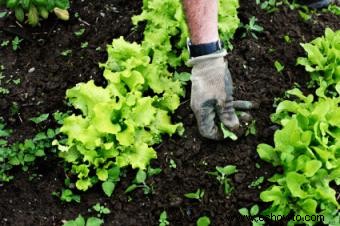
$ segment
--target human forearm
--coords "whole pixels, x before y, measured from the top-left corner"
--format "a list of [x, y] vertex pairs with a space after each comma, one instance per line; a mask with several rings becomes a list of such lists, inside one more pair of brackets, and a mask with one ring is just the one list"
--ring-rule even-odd
[[186, 16], [186, 18], [189, 29], [191, 41], [194, 45], [216, 42], [219, 38], [218, 31], [218, 0], [182, 0]]

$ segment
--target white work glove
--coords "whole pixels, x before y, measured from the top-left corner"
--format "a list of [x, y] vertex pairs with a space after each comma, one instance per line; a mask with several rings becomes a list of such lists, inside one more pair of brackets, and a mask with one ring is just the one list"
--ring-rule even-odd
[[239, 119], [235, 113], [235, 109], [240, 109], [247, 110], [253, 108], [254, 104], [248, 101], [233, 101], [233, 85], [229, 69], [227, 63], [224, 59], [226, 52], [224, 49], [215, 53], [207, 55], [191, 58], [189, 62], [193, 67], [191, 81], [192, 81], [191, 96], [191, 107], [195, 115], [198, 125], [199, 131], [202, 136], [210, 139], [219, 140], [223, 139], [223, 134], [219, 126], [221, 122], [232, 131], [234, 131], [238, 129], [240, 125]]

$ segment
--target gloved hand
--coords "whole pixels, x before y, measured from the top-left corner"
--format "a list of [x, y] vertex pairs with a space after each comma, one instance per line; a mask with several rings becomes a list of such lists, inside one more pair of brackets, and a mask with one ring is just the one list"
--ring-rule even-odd
[[253, 108], [254, 104], [248, 101], [233, 101], [233, 88], [231, 76], [228, 67], [227, 62], [224, 61], [224, 57], [226, 53], [225, 49], [212, 54], [191, 58], [189, 62], [193, 67], [192, 70], [192, 76], [191, 101], [190, 105], [195, 115], [201, 135], [207, 138], [217, 140], [223, 139], [223, 133], [219, 127], [220, 123], [216, 126], [216, 121], [221, 122], [232, 131], [238, 130], [240, 124], [239, 119], [235, 113], [235, 109], [241, 109], [245, 110]]

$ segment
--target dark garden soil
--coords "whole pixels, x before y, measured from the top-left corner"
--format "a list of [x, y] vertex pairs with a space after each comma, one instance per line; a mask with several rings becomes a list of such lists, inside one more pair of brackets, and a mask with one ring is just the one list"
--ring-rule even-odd
[[[234, 49], [228, 56], [229, 64], [234, 80], [236, 98], [261, 102], [260, 108], [251, 112], [256, 120], [257, 134], [241, 138], [235, 142], [229, 141], [215, 142], [204, 139], [199, 136], [193, 115], [189, 107], [189, 92], [174, 117], [174, 121], [184, 121], [186, 131], [183, 137], [166, 138], [163, 143], [156, 148], [159, 158], [151, 164], [163, 168], [162, 173], [148, 180], [154, 189], [154, 194], [145, 196], [140, 189], [127, 196], [123, 193], [133, 177], [132, 171], [122, 180], [111, 198], [105, 197], [98, 186], [81, 195], [81, 204], [63, 204], [58, 198], [51, 196], [52, 192], [61, 190], [65, 178], [62, 162], [56, 157], [49, 157], [45, 160], [40, 160], [28, 173], [14, 172], [15, 178], [11, 183], [0, 186], [0, 225], [27, 226], [43, 226], [61, 225], [64, 219], [73, 219], [80, 213], [85, 216], [89, 216], [88, 208], [98, 202], [105, 204], [110, 208], [112, 213], [104, 217], [106, 225], [123, 226], [134, 226], [157, 225], [159, 216], [163, 209], [167, 211], [171, 225], [182, 226], [194, 225], [199, 216], [207, 215], [212, 219], [213, 225], [249, 225], [250, 222], [228, 221], [227, 217], [238, 215], [238, 209], [258, 203], [264, 208], [259, 199], [260, 190], [248, 186], [253, 181], [263, 174], [266, 178], [281, 169], [275, 169], [260, 160], [256, 152], [257, 144], [264, 142], [271, 143], [275, 128], [268, 118], [274, 110], [273, 103], [275, 97], [283, 97], [284, 91], [299, 83], [307, 93], [306, 84], [309, 78], [302, 68], [295, 66], [296, 58], [305, 54], [298, 43], [310, 41], [323, 34], [326, 27], [340, 29], [339, 17], [328, 14], [314, 15], [312, 20], [303, 23], [296, 12], [284, 7], [272, 14], [266, 14], [255, 5], [255, 1], [241, 0], [240, 19], [246, 23], [251, 16], [258, 18], [258, 23], [265, 28], [257, 40], [249, 36], [241, 40], [242, 29], [238, 31], [233, 42]], [[141, 40], [141, 29], [132, 31], [131, 16], [140, 12], [142, 1], [110, 0], [89, 1], [73, 1], [71, 9], [72, 19], [68, 22], [62, 22], [51, 18], [41, 24], [39, 28], [20, 27], [11, 19], [0, 21], [0, 41], [13, 39], [16, 35], [24, 39], [18, 51], [12, 51], [11, 46], [0, 49], [0, 64], [5, 66], [4, 75], [8, 78], [21, 79], [19, 86], [11, 83], [0, 85], [9, 88], [10, 93], [0, 97], [0, 113], [13, 131], [12, 141], [31, 137], [39, 131], [55, 126], [51, 121], [39, 127], [30, 122], [29, 118], [45, 113], [66, 110], [65, 91], [78, 83], [94, 79], [97, 84], [105, 84], [98, 63], [106, 60], [105, 47], [112, 39], [122, 36], [131, 41]], [[236, 165], [239, 171], [231, 178], [235, 190], [227, 199], [216, 179], [206, 173], [214, 170], [215, 166], [224, 166], [230, 164]], [[185, 199], [183, 194], [196, 191], [199, 188], [206, 190], [202, 202]], [[275, 72], [274, 63], [275, 59], [279, 61], [286, 67], [282, 73]], [[73, 32], [78, 31], [83, 26], [86, 30], [82, 37], [76, 37]], [[16, 102], [20, 112], [13, 115], [10, 110]], [[289, 45], [283, 41], [283, 35], [289, 35], [292, 41]], [[71, 55], [66, 57], [60, 55], [64, 50], [72, 50]], [[177, 167], [172, 169], [169, 164], [170, 159], [174, 160]], [[89, 47], [82, 49], [80, 43], [89, 42]], [[33, 173], [38, 175], [31, 181], [27, 178]], [[78, 13], [81, 19], [75, 18], [74, 13]], [[260, 168], [255, 167], [256, 162], [260, 164]], [[262, 187], [269, 186], [265, 182]], [[100, 46], [102, 50], [95, 50]]]

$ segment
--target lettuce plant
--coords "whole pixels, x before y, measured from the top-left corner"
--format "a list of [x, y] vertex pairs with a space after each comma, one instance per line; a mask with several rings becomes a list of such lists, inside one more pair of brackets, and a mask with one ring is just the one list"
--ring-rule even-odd
[[[152, 146], [161, 142], [163, 134], [171, 135], [175, 133], [182, 134], [183, 128], [182, 123], [172, 124], [169, 115], [177, 109], [180, 103], [180, 97], [184, 95], [183, 81], [178, 79], [168, 71], [168, 66], [175, 67], [180, 66], [182, 62], [188, 59], [188, 53], [186, 49], [186, 41], [188, 33], [180, 0], [143, 0], [143, 14], [133, 17], [133, 23], [137, 24], [142, 21], [146, 21], [144, 40], [139, 44], [126, 42], [123, 38], [116, 39], [107, 47], [108, 61], [100, 66], [104, 69], [104, 76], [108, 83], [106, 87], [95, 86], [94, 81], [82, 83], [67, 91], [67, 97], [72, 105], [79, 110], [79, 114], [74, 114], [66, 118], [60, 132], [67, 134], [67, 141], [53, 143], [59, 147], [61, 157], [71, 164], [71, 174], [76, 175], [76, 187], [84, 191], [100, 181], [105, 194], [111, 195], [119, 178], [121, 168], [130, 166], [139, 172], [145, 170], [151, 160], [157, 157], [156, 153]], [[237, 11], [238, 4], [237, 0], [221, 0], [220, 9], [230, 11], [220, 13], [221, 25], [224, 38], [230, 38], [238, 26]], [[228, 2], [235, 2], [229, 6]], [[182, 75], [177, 73], [177, 78]], [[229, 21], [229, 17], [234, 19]]]
[[[339, 96], [340, 92], [340, 30], [334, 32], [329, 28], [327, 28], [323, 37], [319, 37], [309, 43], [301, 44], [304, 49], [307, 53], [307, 57], [301, 57], [297, 59], [297, 64], [304, 66], [306, 70], [311, 73], [312, 82], [316, 83], [319, 88], [317, 90], [317, 95], [322, 97], [326, 95], [331, 94]], [[327, 94], [326, 89], [328, 92]]]
[[[79, 175], [76, 183], [77, 189], [86, 190], [97, 180], [105, 182], [110, 180], [110, 172], [116, 167], [122, 168], [130, 165], [134, 168], [145, 170], [151, 159], [156, 158], [156, 152], [151, 146], [160, 142], [162, 134], [182, 133], [183, 128], [181, 123], [172, 124], [168, 113], [174, 111], [180, 104], [179, 97], [184, 94], [179, 81], [172, 78], [170, 73], [163, 69], [155, 62], [151, 61], [144, 48], [136, 43], [128, 43], [122, 38], [113, 41], [112, 45], [108, 45], [108, 53], [109, 57], [106, 63], [101, 65], [104, 69], [104, 76], [109, 84], [105, 88], [96, 86], [93, 81], [82, 83], [67, 91], [67, 96], [74, 107], [81, 111], [80, 115], [72, 115], [65, 119], [61, 131], [68, 136], [67, 145], [62, 150], [60, 154], [66, 161], [72, 163], [72, 172]], [[152, 92], [154, 95], [145, 95]]]
[[[266, 202], [272, 202], [272, 204], [268, 209], [264, 211], [264, 215], [287, 215], [292, 212], [303, 216], [316, 214], [325, 216], [325, 220], [335, 221], [339, 216], [338, 210], [340, 206], [336, 198], [336, 191], [329, 184], [340, 185], [340, 107], [339, 109], [340, 98], [330, 97], [321, 98], [315, 102], [313, 95], [305, 96], [297, 88], [287, 92], [298, 99], [294, 101], [286, 100], [280, 103], [277, 108], [272, 120], [278, 124], [282, 125], [282, 129], [276, 132], [274, 136], [274, 146], [266, 144], [260, 144], [257, 149], [261, 159], [283, 168], [283, 174], [276, 174], [268, 180], [275, 184], [260, 194], [261, 199]], [[288, 225], [293, 225], [296, 223], [305, 223], [312, 226], [318, 222], [296, 222], [291, 221]]]

